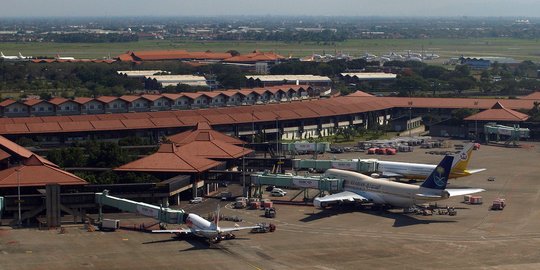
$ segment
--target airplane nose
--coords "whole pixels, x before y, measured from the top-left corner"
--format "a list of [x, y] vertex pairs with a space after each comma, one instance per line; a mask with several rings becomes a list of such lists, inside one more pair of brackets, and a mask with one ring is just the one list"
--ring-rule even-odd
[[314, 199], [313, 204], [316, 208], [321, 208], [321, 205], [320, 198], [318, 197]]

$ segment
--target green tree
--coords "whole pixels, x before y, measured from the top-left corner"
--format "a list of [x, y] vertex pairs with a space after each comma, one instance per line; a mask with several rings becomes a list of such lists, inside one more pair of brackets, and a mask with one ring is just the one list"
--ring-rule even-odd
[[476, 84], [476, 82], [470, 77], [463, 77], [461, 78], [452, 78], [449, 82], [452, 88], [459, 94], [460, 94], [464, 91], [473, 88]]
[[398, 76], [398, 77], [395, 83], [395, 89], [397, 89], [400, 93], [400, 95], [405, 96], [414, 96], [417, 91], [422, 91], [428, 89], [428, 85], [427, 81], [422, 78], [418, 76]]

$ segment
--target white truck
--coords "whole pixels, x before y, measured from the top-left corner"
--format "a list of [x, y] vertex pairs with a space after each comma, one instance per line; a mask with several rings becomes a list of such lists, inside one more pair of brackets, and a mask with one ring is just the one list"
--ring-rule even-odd
[[110, 219], [103, 219], [101, 222], [100, 227], [99, 225], [100, 230], [105, 231], [114, 231], [120, 227], [119, 224], [120, 220]]

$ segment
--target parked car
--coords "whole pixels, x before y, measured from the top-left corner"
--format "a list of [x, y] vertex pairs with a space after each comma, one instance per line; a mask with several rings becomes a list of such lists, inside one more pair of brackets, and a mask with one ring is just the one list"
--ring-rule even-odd
[[281, 190], [274, 190], [271, 192], [271, 196], [280, 197], [282, 197], [286, 195], [287, 193], [285, 191]]
[[190, 201], [191, 204], [197, 204], [202, 202], [203, 200], [203, 198], [201, 197], [196, 197], [191, 200]]
[[269, 192], [270, 192], [276, 187], [274, 185], [270, 185], [268, 186], [267, 186], [265, 190]]

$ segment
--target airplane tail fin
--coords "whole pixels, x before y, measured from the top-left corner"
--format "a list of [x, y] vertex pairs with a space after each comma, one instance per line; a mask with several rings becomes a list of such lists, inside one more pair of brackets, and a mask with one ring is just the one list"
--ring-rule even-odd
[[430, 175], [421, 185], [421, 187], [433, 189], [445, 190], [449, 176], [454, 158], [453, 156], [445, 156], [441, 162], [437, 166]]
[[0, 56], [3, 57], [4, 57], [6, 56], [2, 53], [4, 52], [0, 52]]
[[474, 143], [470, 143], [465, 145], [461, 151], [455, 155], [454, 156], [454, 161], [452, 166], [452, 170], [462, 172], [466, 170], [472, 154]]
[[213, 221], [212, 222], [214, 227], [215, 225], [215, 228], [218, 228], [219, 227], [220, 213], [220, 205], [218, 204], [214, 217]]
[[21, 53], [20, 51], [18, 55], [20, 59], [21, 57], [21, 59], [24, 58], [25, 58]]

